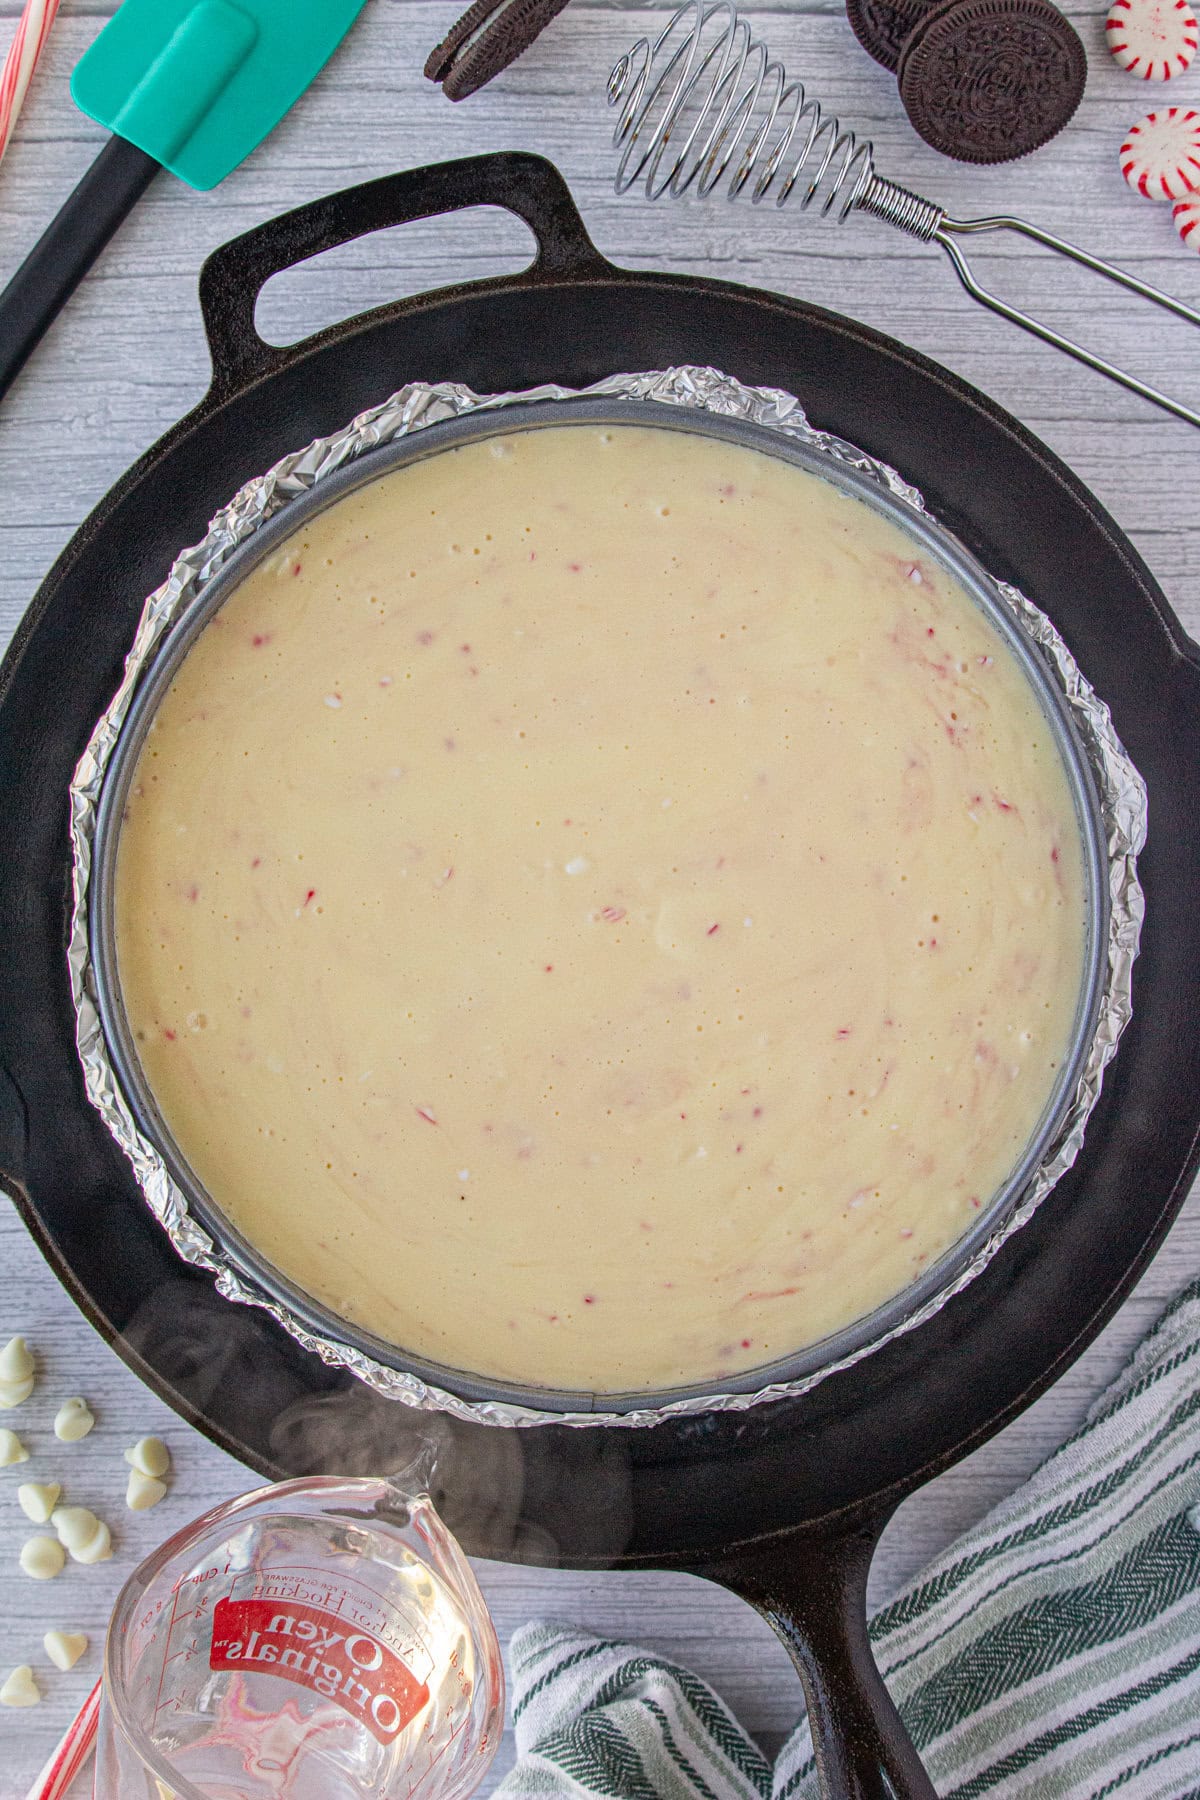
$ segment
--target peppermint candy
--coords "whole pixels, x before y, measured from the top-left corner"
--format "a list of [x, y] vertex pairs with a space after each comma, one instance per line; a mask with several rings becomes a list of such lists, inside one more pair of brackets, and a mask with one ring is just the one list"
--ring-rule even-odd
[[1200, 37], [1196, 18], [1186, 0], [1113, 0], [1106, 21], [1106, 40], [1110, 52], [1120, 67], [1145, 80], [1164, 81], [1187, 70], [1195, 55]]
[[1120, 150], [1120, 162], [1123, 175], [1131, 187], [1148, 199], [1181, 201], [1200, 188], [1200, 115], [1195, 110], [1172, 106], [1149, 114], [1131, 129]]
[[1200, 193], [1186, 200], [1176, 203], [1173, 208], [1173, 219], [1182, 242], [1200, 254]]

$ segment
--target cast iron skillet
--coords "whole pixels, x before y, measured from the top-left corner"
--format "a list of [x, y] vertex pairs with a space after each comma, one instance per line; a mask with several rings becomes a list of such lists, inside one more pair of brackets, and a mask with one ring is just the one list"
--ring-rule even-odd
[[[933, 1793], [870, 1659], [864, 1589], [872, 1548], [898, 1501], [1008, 1422], [1078, 1356], [1131, 1288], [1182, 1202], [1198, 1160], [1200, 1011], [1193, 1003], [1200, 946], [1200, 658], [1133, 549], [1078, 481], [1013, 419], [943, 370], [873, 331], [805, 304], [708, 280], [617, 270], [594, 250], [560, 176], [542, 160], [512, 153], [389, 176], [303, 207], [224, 246], [204, 265], [199, 292], [215, 370], [209, 395], [120, 481], [78, 532], [40, 590], [0, 671], [0, 1176], [56, 1271], [91, 1319], [142, 1377], [213, 1439], [266, 1475], [397, 1467], [430, 1434], [439, 1440], [437, 1504], [471, 1553], [578, 1567], [676, 1567], [709, 1576], [751, 1599], [788, 1644], [806, 1687], [826, 1792], [859, 1800]], [[1148, 903], [1133, 1015], [1076, 1167], [970, 1289], [924, 1326], [796, 1401], [650, 1428], [501, 1430], [415, 1414], [318, 1363], [261, 1313], [224, 1302], [207, 1276], [182, 1265], [146, 1209], [123, 1159], [82, 1094], [64, 960], [69, 900], [66, 793], [73, 766], [115, 685], [143, 598], [231, 492], [287, 451], [334, 428], [408, 379], [462, 379], [481, 391], [590, 382], [610, 371], [710, 362], [747, 381], [798, 393], [813, 419], [898, 466], [992, 573], [1017, 583], [1050, 613], [1100, 692], [1150, 790], [1150, 841], [1140, 865]], [[371, 230], [476, 204], [503, 205], [533, 227], [539, 252], [527, 271], [378, 308], [286, 350], [267, 347], [254, 332], [254, 299], [271, 273]]]

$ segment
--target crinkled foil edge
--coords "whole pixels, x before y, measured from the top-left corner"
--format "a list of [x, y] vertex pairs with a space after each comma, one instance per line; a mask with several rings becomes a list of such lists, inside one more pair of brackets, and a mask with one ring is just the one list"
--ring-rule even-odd
[[1086, 1122], [1131, 1011], [1131, 983], [1144, 909], [1135, 860], [1146, 838], [1146, 787], [1116, 736], [1107, 705], [1095, 695], [1051, 621], [1014, 587], [993, 581], [994, 592], [1042, 654], [1066, 698], [1097, 782], [1107, 843], [1111, 915], [1099, 1018], [1077, 1088], [1055, 1138], [1015, 1207], [975, 1256], [947, 1285], [884, 1335], [803, 1377], [748, 1393], [716, 1393], [620, 1413], [556, 1413], [506, 1403], [467, 1401], [312, 1331], [284, 1306], [260, 1293], [194, 1218], [156, 1148], [140, 1133], [113, 1071], [97, 1010], [89, 946], [88, 891], [98, 804], [104, 776], [136, 687], [173, 621], [235, 551], [262, 525], [323, 480], [370, 449], [454, 417], [521, 404], [586, 397], [631, 399], [694, 409], [748, 422], [799, 442], [865, 474], [917, 513], [929, 517], [920, 493], [894, 470], [851, 445], [811, 426], [798, 400], [782, 390], [749, 387], [709, 367], [677, 367], [663, 371], [612, 375], [581, 391], [551, 384], [520, 392], [480, 396], [459, 383], [409, 384], [329, 437], [318, 439], [242, 487], [214, 517], [204, 540], [181, 553], [161, 586], [147, 598], [119, 687], [78, 765], [70, 791], [74, 905], [68, 954], [79, 1050], [89, 1099], [130, 1161], [149, 1206], [184, 1261], [214, 1273], [218, 1291], [232, 1301], [263, 1308], [301, 1345], [330, 1365], [345, 1368], [387, 1397], [465, 1420], [508, 1427], [547, 1424], [644, 1428], [681, 1415], [745, 1409], [802, 1394], [929, 1319], [972, 1283], [1006, 1241], [1023, 1226], [1080, 1152]]

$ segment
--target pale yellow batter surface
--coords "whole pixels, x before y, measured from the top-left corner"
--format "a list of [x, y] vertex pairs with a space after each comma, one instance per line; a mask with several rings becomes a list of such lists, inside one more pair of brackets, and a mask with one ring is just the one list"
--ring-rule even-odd
[[418, 1355], [495, 1378], [606, 1391], [721, 1379], [816, 1341], [896, 1294], [967, 1227], [1026, 1147], [1066, 1052], [1082, 978], [1085, 903], [1078, 829], [1060, 757], [1020, 668], [963, 590], [862, 504], [772, 458], [697, 436], [633, 427], [557, 426], [447, 452], [384, 478], [321, 514], [239, 587], [184, 661], [143, 750], [121, 835], [116, 899], [120, 980], [146, 1074], [181, 1148], [220, 1207], [285, 1274], [346, 1317]]

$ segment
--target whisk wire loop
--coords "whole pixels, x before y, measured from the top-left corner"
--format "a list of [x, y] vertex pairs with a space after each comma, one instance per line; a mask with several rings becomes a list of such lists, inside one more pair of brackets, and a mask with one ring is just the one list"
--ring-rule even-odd
[[[762, 44], [747, 44], [742, 70], [753, 59], [755, 73], [751, 84], [743, 89], [725, 110], [710, 163], [699, 191], [707, 195], [719, 184], [746, 131], [761, 110], [764, 91], [774, 85], [781, 93], [785, 77], [781, 65], [770, 61]], [[744, 148], [730, 185], [730, 197], [741, 189], [756, 163], [769, 128], [773, 106], [768, 106], [767, 113]]]
[[[669, 191], [677, 197], [691, 182], [677, 183], [684, 160], [727, 70], [741, 24], [731, 0], [717, 0], [706, 8], [700, 0], [690, 0], [671, 17], [652, 45], [646, 38], [639, 39], [616, 65], [609, 80], [609, 103], [621, 106], [613, 142], [624, 149], [617, 175], [617, 191], [624, 192], [644, 179], [647, 196], [655, 200]], [[664, 177], [660, 172], [682, 116], [717, 56], [721, 59], [704, 108], [700, 110], [689, 138], [677, 152]], [[704, 48], [706, 29], [716, 15], [724, 14], [725, 28]], [[742, 25], [741, 36], [750, 37]]]
[[[683, 128], [689, 108], [696, 114], [688, 134], [679, 147], [671, 171], [671, 191], [673, 196], [685, 191], [695, 179], [699, 193], [706, 196], [719, 181], [748, 118], [755, 106], [768, 68], [762, 47], [752, 43], [744, 27], [739, 27], [729, 38], [707, 50], [697, 70], [691, 88], [679, 99], [678, 112], [679, 129]], [[722, 60], [704, 106], [693, 105], [693, 96], [719, 54]], [[738, 90], [752, 57], [759, 68], [748, 89]], [[707, 135], [696, 145], [707, 124]]]
[[727, 191], [730, 199], [747, 190], [755, 205], [769, 198], [782, 207], [799, 187], [799, 204], [805, 209], [820, 195], [822, 212], [846, 213], [872, 173], [872, 146], [841, 125], [799, 81], [789, 82], [784, 68], [740, 15], [734, 0], [684, 0], [652, 43], [643, 37], [619, 60], [609, 79], [609, 104], [620, 107], [613, 142], [622, 152], [615, 182], [619, 193], [641, 183], [648, 198], [679, 197], [694, 185], [700, 196], [713, 193], [733, 165]]

